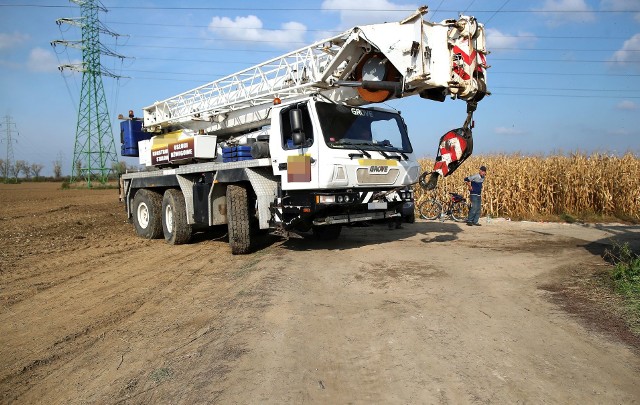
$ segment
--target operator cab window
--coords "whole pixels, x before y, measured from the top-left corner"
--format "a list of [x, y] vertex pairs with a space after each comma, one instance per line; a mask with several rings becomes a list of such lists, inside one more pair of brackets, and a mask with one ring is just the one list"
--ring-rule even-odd
[[[294, 105], [281, 111], [282, 143], [283, 150], [289, 150], [310, 147], [313, 143], [314, 140], [313, 135], [313, 129], [308, 107], [309, 106], [305, 103]], [[296, 145], [294, 141], [294, 131], [292, 130], [291, 111], [295, 109], [299, 109], [301, 113], [302, 121], [303, 143]]]

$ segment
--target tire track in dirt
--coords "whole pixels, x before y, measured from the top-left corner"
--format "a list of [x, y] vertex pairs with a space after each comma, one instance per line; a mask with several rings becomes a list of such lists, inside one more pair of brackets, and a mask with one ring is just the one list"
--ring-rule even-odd
[[[9, 347], [18, 348], [21, 340], [29, 334], [30, 339], [41, 342], [37, 348], [31, 347], [31, 353], [5, 353], [3, 357], [14, 363], [11, 375], [2, 374], [2, 385], [9, 385], [17, 379], [32, 381], [42, 380], [60, 365], [72, 359], [79, 353], [88, 350], [110, 331], [123, 325], [142, 308], [153, 304], [160, 297], [171, 296], [175, 290], [183, 289], [203, 267], [188, 259], [194, 253], [182, 251], [154, 255], [161, 262], [165, 259], [183, 263], [183, 271], [175, 272], [175, 268], [167, 270], [158, 269], [156, 264], [140, 266], [138, 257], [150, 257], [157, 248], [153, 246], [127, 252], [130, 259], [122, 260], [122, 254], [127, 249], [101, 250], [100, 258], [83, 262], [67, 263], [75, 274], [69, 277], [62, 276], [59, 282], [29, 297], [28, 302], [14, 304], [8, 317], [4, 312], [0, 320], [9, 327], [5, 334], [5, 341]], [[34, 335], [33, 325], [42, 321], [40, 314], [30, 315], [35, 304], [45, 314], [58, 314], [64, 311], [72, 318], [49, 319], [42, 333]], [[117, 267], [110, 263], [113, 255], [120, 256]], [[14, 319], [19, 319], [24, 328], [15, 325]], [[78, 266], [89, 268], [89, 270], [77, 271]], [[150, 241], [157, 245], [162, 241]], [[14, 390], [14, 395], [21, 394]], [[99, 252], [92, 250], [93, 255]], [[24, 390], [31, 388], [25, 385]], [[47, 303], [62, 303], [52, 305]]]

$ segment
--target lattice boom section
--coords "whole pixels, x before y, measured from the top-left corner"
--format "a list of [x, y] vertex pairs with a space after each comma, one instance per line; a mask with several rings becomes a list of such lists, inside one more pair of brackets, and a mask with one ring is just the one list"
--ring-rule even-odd
[[250, 68], [157, 103], [144, 109], [144, 121], [146, 126], [179, 122], [192, 119], [194, 116], [207, 121], [218, 115], [231, 111], [263, 104], [271, 104], [275, 96], [283, 100], [302, 94], [311, 93], [320, 87], [327, 87], [322, 81], [324, 69], [335, 57], [341, 47], [338, 43], [344, 43], [343, 37], [339, 36], [310, 46]]

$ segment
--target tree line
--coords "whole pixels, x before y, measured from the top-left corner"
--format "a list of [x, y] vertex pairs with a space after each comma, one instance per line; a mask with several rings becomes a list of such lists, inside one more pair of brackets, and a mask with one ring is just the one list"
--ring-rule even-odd
[[[33, 180], [37, 181], [44, 178], [41, 173], [45, 166], [39, 163], [30, 163], [24, 160], [17, 160], [13, 162], [8, 162], [0, 158], [0, 177], [6, 182], [12, 179], [17, 182], [18, 177], [27, 180]], [[129, 170], [134, 170], [137, 168], [128, 166], [125, 162], [121, 161], [112, 163], [111, 172], [115, 178]], [[53, 180], [63, 180], [63, 162], [60, 157], [52, 162]], [[76, 177], [82, 178], [81, 169], [78, 165], [76, 168]]]

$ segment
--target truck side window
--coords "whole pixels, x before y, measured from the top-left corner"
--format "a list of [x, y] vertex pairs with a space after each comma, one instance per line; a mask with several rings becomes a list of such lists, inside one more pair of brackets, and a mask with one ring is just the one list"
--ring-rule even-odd
[[[313, 135], [313, 129], [310, 115], [307, 104], [304, 103], [291, 106], [292, 107], [281, 110], [281, 115], [282, 147], [286, 150], [297, 149], [311, 146], [314, 140]], [[291, 122], [289, 116], [289, 111], [294, 108], [298, 108], [302, 111], [303, 125], [305, 137], [305, 142], [301, 145], [295, 145], [293, 141], [293, 132], [291, 128]]]

